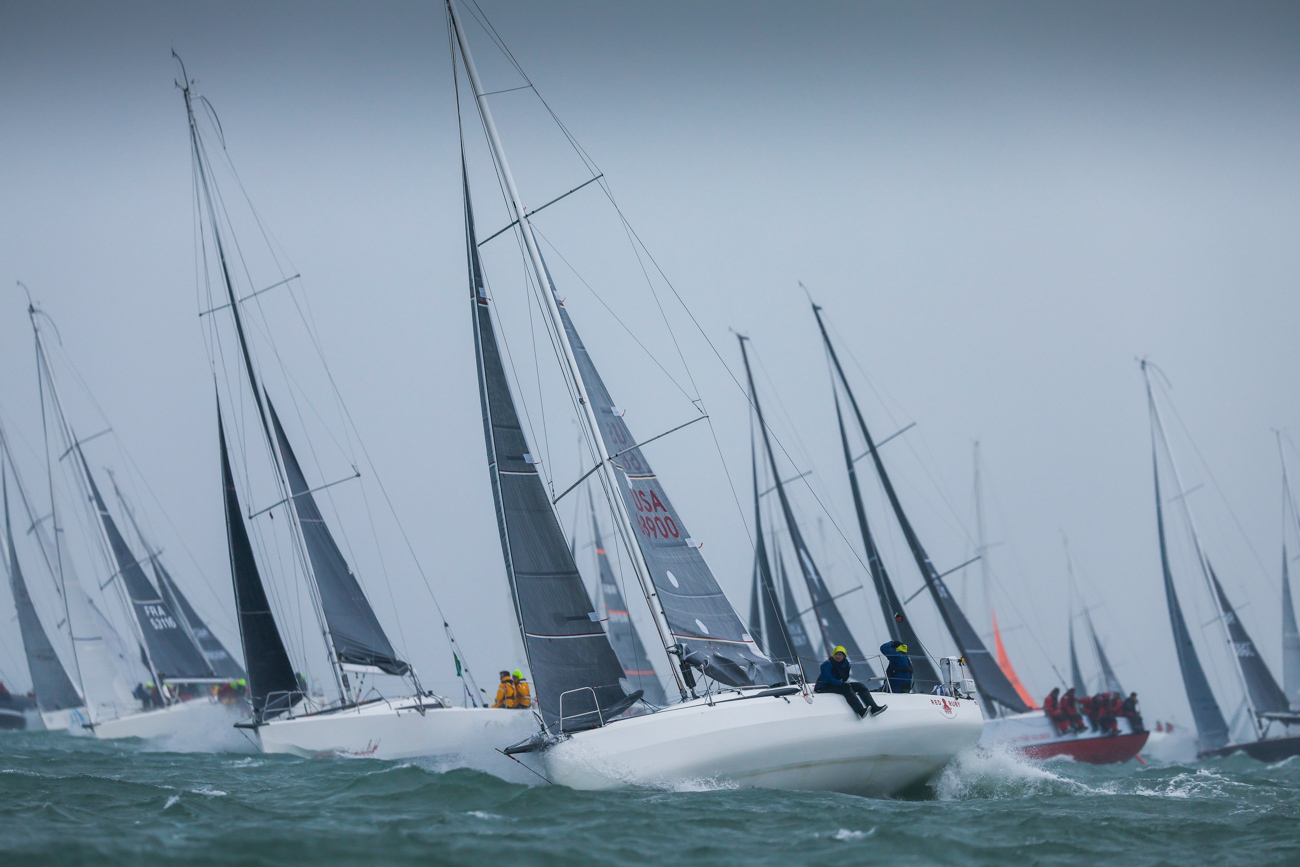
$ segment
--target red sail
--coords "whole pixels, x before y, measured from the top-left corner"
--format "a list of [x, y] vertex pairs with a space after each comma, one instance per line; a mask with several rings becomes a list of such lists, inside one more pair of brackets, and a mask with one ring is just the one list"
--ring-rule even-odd
[[1036, 710], [1040, 707], [1032, 698], [1018, 677], [1006, 652], [1000, 633], [995, 613], [991, 608], [990, 612], [992, 620], [997, 660], [999, 666], [1022, 700], [1032, 709]]

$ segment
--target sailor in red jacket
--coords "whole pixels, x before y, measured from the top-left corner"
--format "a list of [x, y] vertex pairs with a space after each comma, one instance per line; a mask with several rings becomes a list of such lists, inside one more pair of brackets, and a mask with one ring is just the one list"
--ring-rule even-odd
[[1060, 692], [1060, 688], [1054, 688], [1043, 701], [1043, 709], [1047, 717], [1059, 733], [1065, 733], [1066, 729], [1066, 723], [1061, 714], [1058, 704], [1058, 699]]
[[1070, 687], [1059, 700], [1059, 712], [1073, 733], [1083, 732], [1086, 728], [1078, 711], [1075, 696], [1075, 690]]

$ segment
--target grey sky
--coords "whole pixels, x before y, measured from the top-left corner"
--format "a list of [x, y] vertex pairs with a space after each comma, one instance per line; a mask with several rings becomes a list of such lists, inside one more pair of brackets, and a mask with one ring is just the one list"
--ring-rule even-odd
[[[779, 435], [856, 548], [821, 348], [797, 280], [805, 281], [881, 394], [889, 415], [854, 368], [877, 435], [918, 422], [886, 455], [941, 570], [970, 556], [972, 439], [981, 439], [989, 490], [997, 607], [1015, 663], [1035, 694], [1054, 680], [1023, 619], [1063, 668], [1065, 607], [1060, 531], [1065, 529], [1121, 677], [1147, 697], [1148, 712], [1187, 719], [1159, 583], [1145, 406], [1135, 356], [1149, 354], [1173, 379], [1175, 402], [1264, 564], [1257, 563], [1211, 484], [1192, 499], [1216, 566], [1271, 663], [1278, 664], [1279, 477], [1271, 427], [1300, 431], [1295, 274], [1300, 208], [1299, 12], [1290, 5], [1074, 5], [506, 4], [483, 7], [548, 101], [607, 174], [622, 207], [731, 367], [739, 368], [730, 326], [750, 334], [767, 374], [759, 384]], [[0, 278], [24, 280], [58, 323], [68, 351], [221, 596], [229, 601], [209, 370], [196, 318], [188, 141], [170, 50], [175, 46], [220, 114], [231, 156], [257, 209], [304, 277], [332, 371], [479, 674], [514, 661], [500, 554], [484, 463], [467, 311], [454, 106], [443, 16], [438, 5], [220, 4], [0, 5]], [[747, 610], [750, 545], [708, 431], [699, 426], [647, 452], [738, 609]], [[647, 437], [689, 417], [690, 409], [563, 268], [555, 269], [570, 308], [638, 436]], [[583, 249], [584, 216], [600, 202], [585, 192], [538, 222], [677, 377], [671, 341], [651, 315], [635, 263]], [[493, 98], [526, 201], [543, 202], [586, 178], [523, 93]], [[673, 324], [709, 409], [748, 521], [748, 432], [743, 400], [704, 342], [674, 312]], [[0, 406], [29, 442], [40, 436], [30, 335], [19, 291], [0, 287]], [[408, 577], [393, 578], [407, 644], [429, 680], [445, 680], [427, 600]], [[830, 525], [825, 559], [840, 590], [861, 580], [860, 569]], [[490, 87], [517, 84], [478, 31], [471, 32]], [[481, 229], [502, 224], [499, 199], [480, 173]], [[877, 611], [853, 602], [864, 645], [883, 641]], [[1205, 479], [1188, 445], [1174, 443], [1189, 486]], [[569, 412], [549, 419], [554, 452], [570, 433]], [[904, 557], [892, 568], [906, 594], [920, 585]], [[802, 490], [799, 510], [816, 541], [816, 503]], [[503, 304], [514, 271], [492, 270]], [[555, 483], [573, 476], [556, 456]], [[18, 664], [5, 638], [5, 670]]]

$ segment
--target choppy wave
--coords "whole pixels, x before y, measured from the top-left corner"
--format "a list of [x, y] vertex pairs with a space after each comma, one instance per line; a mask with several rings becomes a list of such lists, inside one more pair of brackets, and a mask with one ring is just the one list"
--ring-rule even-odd
[[[1207, 764], [1181, 763], [1102, 767], [1056, 762], [1031, 762], [1009, 754], [965, 754], [915, 797], [886, 800], [737, 788], [707, 780], [652, 783], [605, 792], [581, 792], [532, 779], [527, 785], [451, 761], [381, 762], [162, 750], [158, 744], [109, 744], [44, 732], [0, 736], [0, 864], [184, 865], [337, 863], [344, 864], [487, 864], [636, 865], [671, 861], [685, 865], [894, 864], [1054, 865], [1224, 863], [1249, 860], [1252, 865], [1300, 864], [1300, 761], [1266, 766], [1239, 755]], [[472, 757], [476, 763], [515, 770], [514, 763], [496, 753]]]

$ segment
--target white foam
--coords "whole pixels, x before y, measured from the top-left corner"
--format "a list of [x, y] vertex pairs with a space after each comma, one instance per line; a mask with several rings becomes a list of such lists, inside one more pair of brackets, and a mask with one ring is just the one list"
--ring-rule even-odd
[[206, 786], [190, 790], [191, 792], [212, 797], [223, 797], [228, 796], [226, 792], [207, 786]]
[[163, 808], [164, 811], [168, 809], [173, 806], [180, 801], [180, 795], [173, 795], [168, 798]]
[[858, 830], [840, 829], [833, 835], [833, 839], [846, 842], [862, 840], [875, 834], [877, 827], [873, 827], [865, 832]]
[[472, 816], [476, 818], [487, 820], [501, 820], [505, 817], [498, 815], [476, 810], [466, 812], [466, 815]]
[[940, 800], [964, 800], [980, 798], [1015, 798], [1044, 793], [1079, 794], [1099, 791], [1026, 759], [1013, 750], [980, 748], [962, 753], [950, 763], [938, 780], [931, 784]]

